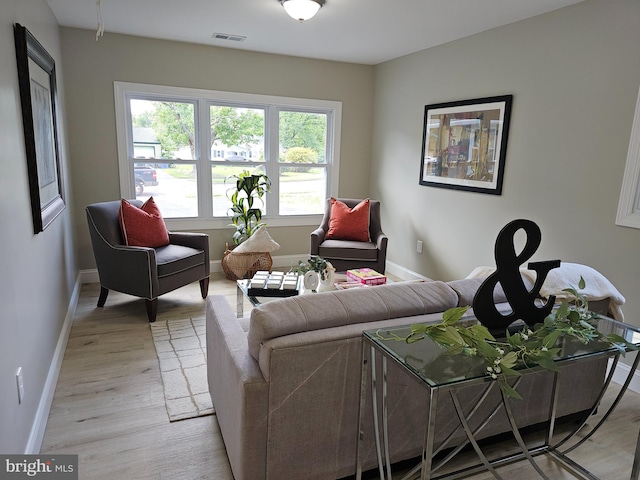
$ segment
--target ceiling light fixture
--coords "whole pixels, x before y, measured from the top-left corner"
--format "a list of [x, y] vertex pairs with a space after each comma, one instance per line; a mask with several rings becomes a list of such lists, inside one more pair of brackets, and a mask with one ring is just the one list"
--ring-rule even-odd
[[289, 16], [300, 22], [310, 19], [315, 16], [318, 11], [324, 4], [326, 0], [280, 0], [280, 2]]

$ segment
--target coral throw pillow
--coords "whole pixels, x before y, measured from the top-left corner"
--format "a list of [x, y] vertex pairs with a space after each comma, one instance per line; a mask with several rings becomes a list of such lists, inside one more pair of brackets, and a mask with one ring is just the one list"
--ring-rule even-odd
[[169, 238], [167, 229], [162, 216], [152, 196], [139, 208], [124, 199], [121, 200], [121, 205], [119, 213], [119, 219], [123, 237], [124, 243], [129, 246], [156, 247], [164, 246], [169, 244]]
[[331, 197], [331, 208], [329, 224], [329, 230], [326, 236], [327, 239], [335, 239], [359, 241], [366, 242], [370, 241], [369, 229], [370, 211], [370, 200], [367, 198], [351, 209], [344, 203]]

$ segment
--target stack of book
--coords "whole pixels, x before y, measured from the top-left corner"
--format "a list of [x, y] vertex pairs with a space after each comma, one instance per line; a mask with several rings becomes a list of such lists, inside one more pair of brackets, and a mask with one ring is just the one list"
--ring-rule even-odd
[[365, 285], [378, 285], [385, 284], [387, 279], [385, 275], [381, 274], [374, 270], [369, 268], [362, 268], [356, 269], [348, 270], [346, 274], [348, 279], [352, 281], [358, 282]]

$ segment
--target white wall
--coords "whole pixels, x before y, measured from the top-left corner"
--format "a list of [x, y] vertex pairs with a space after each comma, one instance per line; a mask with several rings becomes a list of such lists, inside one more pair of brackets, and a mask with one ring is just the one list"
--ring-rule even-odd
[[[74, 216], [77, 231], [78, 263], [81, 269], [95, 268], [86, 222], [84, 209], [87, 204], [120, 198], [115, 124], [114, 81], [131, 82], [226, 91], [338, 101], [342, 101], [342, 123], [339, 195], [344, 196], [364, 197], [368, 194], [373, 102], [373, 66], [324, 61], [107, 33], [96, 43], [94, 31], [71, 28], [61, 28], [66, 79], [68, 127], [71, 133], [69, 147], [70, 170], [75, 201]], [[311, 227], [270, 227], [269, 232], [281, 246], [277, 256], [309, 253]], [[209, 235], [212, 261], [222, 258], [226, 242], [231, 242], [232, 229], [206, 230]]]
[[[60, 151], [66, 172], [66, 144], [64, 122], [63, 76], [58, 25], [45, 0], [3, 0], [0, 4], [0, 146], [0, 311], [0, 453], [31, 453], [39, 448], [38, 431], [31, 432], [35, 422], [37, 427], [43, 416], [45, 420], [48, 407], [45, 385], [60, 333], [67, 315], [77, 270], [75, 264], [69, 207], [45, 231], [34, 236], [31, 215], [13, 32], [13, 25], [16, 21], [27, 28], [55, 59], [60, 100]], [[18, 404], [15, 373], [19, 366], [23, 369], [25, 388], [25, 402]]]
[[[495, 265], [493, 250], [497, 233], [506, 223], [517, 218], [530, 218], [542, 228], [542, 244], [533, 260], [558, 259], [590, 265], [608, 277], [628, 299], [624, 310], [628, 321], [640, 326], [639, 278], [640, 268], [640, 230], [614, 225], [640, 78], [640, 58], [635, 52], [640, 42], [640, 3], [636, 0], [588, 0], [570, 7], [377, 65], [376, 74], [371, 197], [380, 197], [383, 207], [383, 226], [390, 236], [388, 259], [431, 278], [447, 280], [464, 277], [477, 265]], [[418, 185], [424, 108], [428, 104], [506, 94], [514, 95], [502, 196], [495, 196]], [[416, 240], [424, 241], [424, 254], [416, 253]]]

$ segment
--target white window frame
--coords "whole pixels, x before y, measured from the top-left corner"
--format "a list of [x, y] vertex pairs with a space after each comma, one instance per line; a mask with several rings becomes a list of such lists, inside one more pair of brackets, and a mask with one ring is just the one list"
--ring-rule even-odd
[[219, 159], [209, 158], [210, 132], [208, 121], [208, 105], [226, 103], [235, 106], [265, 108], [265, 157], [270, 159], [264, 163], [267, 174], [272, 180], [272, 191], [266, 197], [266, 214], [262, 219], [270, 226], [318, 225], [323, 214], [297, 215], [278, 215], [278, 168], [282, 165], [278, 161], [279, 138], [277, 125], [280, 110], [289, 110], [327, 114], [327, 127], [326, 164], [327, 186], [326, 196], [338, 196], [339, 178], [339, 160], [342, 102], [335, 101], [274, 96], [144, 84], [115, 81], [114, 86], [118, 161], [121, 196], [125, 198], [135, 198], [133, 162], [132, 157], [132, 133], [129, 123], [131, 117], [128, 99], [132, 97], [153, 99], [164, 98], [170, 101], [195, 103], [196, 159], [179, 161], [185, 163], [196, 163], [198, 170], [198, 205], [199, 217], [185, 218], [165, 218], [168, 229], [228, 229], [229, 219], [225, 217], [213, 217], [211, 202], [211, 168]]

